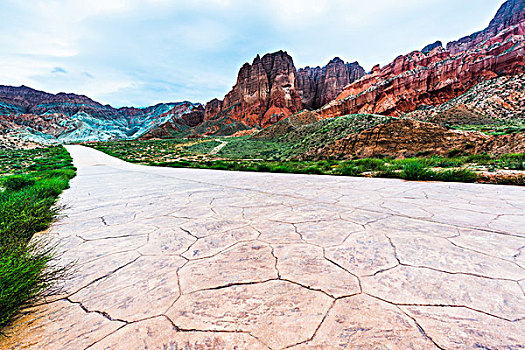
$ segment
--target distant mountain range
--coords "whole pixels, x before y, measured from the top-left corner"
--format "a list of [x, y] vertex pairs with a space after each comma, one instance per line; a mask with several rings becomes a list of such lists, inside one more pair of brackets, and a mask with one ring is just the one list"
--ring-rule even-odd
[[[457, 111], [459, 103], [469, 116], [512, 118], [525, 118], [523, 102], [511, 89], [523, 88], [525, 65], [525, 0], [509, 0], [503, 4], [486, 29], [450, 43], [444, 48], [441, 42], [430, 44], [422, 50], [400, 56], [384, 67], [376, 66], [367, 74], [358, 62], [346, 63], [337, 57], [323, 67], [296, 69], [292, 57], [283, 51], [256, 57], [251, 64], [247, 63], [241, 68], [235, 86], [222, 100], [214, 99], [205, 105], [187, 102], [167, 103], [145, 108], [115, 108], [101, 104], [82, 95], [60, 93], [55, 95], [24, 87], [0, 86], [0, 145], [8, 146], [27, 141], [49, 144], [57, 143], [144, 138], [159, 138], [194, 135], [222, 135], [259, 130], [270, 126], [303, 110], [310, 110], [320, 119], [360, 113], [410, 117], [427, 121], [433, 118], [446, 117], [443, 113], [450, 109]], [[480, 83], [486, 94], [470, 94], [470, 99], [460, 98]], [[491, 96], [491, 107], [480, 112], [481, 96]], [[496, 81], [499, 89], [491, 89], [485, 82]], [[512, 77], [512, 84], [507, 82]]]

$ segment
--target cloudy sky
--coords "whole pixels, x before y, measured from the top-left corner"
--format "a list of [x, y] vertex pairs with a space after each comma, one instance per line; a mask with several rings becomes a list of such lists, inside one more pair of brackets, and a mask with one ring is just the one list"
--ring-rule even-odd
[[504, 0], [173, 0], [0, 0], [0, 85], [24, 85], [54, 93], [63, 91], [85, 94], [96, 100], [118, 107], [128, 105], [145, 106], [161, 102], [187, 100], [204, 103], [214, 97], [222, 98], [234, 84], [238, 70], [244, 62], [251, 61], [255, 55], [284, 49], [291, 54], [297, 67], [324, 65], [333, 57], [338, 56], [347, 61], [359, 61], [367, 71], [375, 64], [387, 64], [397, 56], [421, 48], [428, 43], [441, 40], [445, 43], [486, 27]]

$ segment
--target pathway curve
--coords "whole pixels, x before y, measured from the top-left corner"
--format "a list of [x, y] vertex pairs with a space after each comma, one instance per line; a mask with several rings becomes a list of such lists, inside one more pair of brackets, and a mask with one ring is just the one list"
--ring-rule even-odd
[[209, 155], [215, 155], [219, 153], [228, 143], [228, 142], [223, 140], [217, 139], [214, 140], [222, 143], [220, 144], [214, 148], [210, 151]]
[[64, 287], [65, 294], [22, 318], [0, 345], [0, 349], [285, 349], [521, 349], [525, 342], [525, 188], [470, 184], [406, 182], [399, 180], [234, 172], [146, 167], [129, 164], [88, 148], [68, 146], [79, 172], [61, 199], [69, 208], [51, 231], [63, 244], [63, 262], [77, 260], [77, 270]]

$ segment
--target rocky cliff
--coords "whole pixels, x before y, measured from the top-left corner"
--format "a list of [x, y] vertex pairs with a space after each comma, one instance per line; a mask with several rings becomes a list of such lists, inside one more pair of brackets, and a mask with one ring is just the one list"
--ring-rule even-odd
[[447, 46], [448, 50], [443, 49], [440, 45], [434, 44], [425, 48], [426, 53], [417, 51], [396, 58], [393, 62], [382, 68], [378, 66], [374, 67], [371, 73], [346, 87], [336, 99], [321, 109], [320, 113], [324, 118], [357, 113], [372, 113], [398, 116], [425, 106], [436, 106], [460, 95], [480, 82], [498, 76], [523, 72], [525, 65], [525, 22], [523, 18], [523, 4], [525, 0], [506, 2], [486, 30]]
[[296, 69], [290, 56], [286, 52], [281, 51], [265, 55], [263, 57], [257, 56], [251, 64], [247, 63], [240, 69], [236, 84], [233, 88], [225, 97], [223, 101], [213, 100], [207, 104], [208, 110], [206, 114], [206, 121], [215, 118], [220, 111], [228, 110], [230, 117], [251, 126], [268, 126], [302, 109], [303, 105], [296, 89]]
[[297, 76], [297, 88], [304, 106], [310, 109], [317, 109], [336, 98], [339, 93], [343, 91], [346, 86], [362, 77], [366, 74], [364, 70], [358, 62], [350, 63], [346, 63], [341, 59], [336, 57], [323, 68], [317, 67], [313, 68], [307, 67], [298, 71]]
[[487, 28], [481, 31], [452, 42], [447, 45], [447, 49], [453, 54], [463, 51], [469, 50], [474, 48], [481, 43], [495, 36], [500, 32], [525, 20], [525, 0], [508, 0], [501, 6], [496, 15]]
[[445, 155], [452, 151], [470, 154], [487, 153], [498, 155], [508, 153], [520, 153], [525, 151], [525, 133], [497, 136], [486, 135], [478, 132], [450, 130], [436, 124], [406, 119], [397, 119], [348, 136], [323, 147], [311, 150], [300, 157], [306, 159], [348, 159], [384, 156], [401, 158], [428, 155]]
[[251, 64], [246, 63], [239, 72], [236, 85], [225, 97], [223, 101], [215, 99], [207, 103], [206, 107], [205, 120], [217, 119], [221, 114], [226, 112], [232, 118], [251, 126], [265, 127], [273, 124], [304, 108], [315, 109], [334, 99], [341, 92], [345, 86], [365, 75], [364, 69], [356, 62], [352, 63], [346, 63], [337, 57], [323, 68], [318, 67], [296, 70], [292, 57], [285, 52], [279, 51], [262, 57], [257, 56]]
[[525, 72], [519, 74], [496, 77], [482, 82], [478, 84], [464, 94], [456, 98], [452, 99], [441, 105], [434, 107], [423, 108], [407, 114], [404, 116], [414, 119], [436, 123], [443, 125], [475, 125], [490, 124], [511, 125], [516, 122], [525, 123]]

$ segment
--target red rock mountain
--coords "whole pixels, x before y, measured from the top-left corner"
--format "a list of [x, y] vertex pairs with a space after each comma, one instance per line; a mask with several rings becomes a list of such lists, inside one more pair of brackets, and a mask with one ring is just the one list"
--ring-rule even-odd
[[[187, 102], [160, 104], [146, 108], [113, 108], [80, 95], [62, 93], [54, 95], [23, 87], [0, 86], [0, 133], [19, 133], [33, 137], [49, 136], [61, 142], [85, 140], [127, 139], [141, 136], [164, 137], [187, 134], [233, 134], [238, 131], [269, 126], [303, 109], [316, 110], [315, 119], [362, 113], [398, 116], [408, 114], [424, 114], [425, 121], [452, 120], [457, 115], [472, 120], [485, 113], [490, 117], [504, 113], [507, 120], [523, 110], [521, 94], [512, 92], [518, 84], [513, 80], [505, 78], [522, 77], [525, 72], [525, 0], [507, 0], [486, 29], [450, 43], [444, 49], [441, 41], [428, 45], [422, 50], [400, 56], [384, 67], [375, 66], [368, 75], [358, 63], [347, 63], [336, 57], [324, 67], [305, 68], [297, 70], [290, 55], [282, 51], [256, 57], [251, 64], [247, 63], [241, 68], [235, 85], [223, 100], [213, 99], [205, 107]], [[470, 96], [472, 91], [492, 81], [500, 82], [484, 88], [485, 95], [492, 98], [462, 99], [462, 106], [452, 109], [453, 115], [439, 106], [459, 96]]]
[[307, 68], [297, 71], [290, 55], [282, 51], [261, 56], [257, 56], [252, 64], [246, 63], [239, 72], [236, 85], [225, 97], [223, 101], [215, 99], [206, 104], [205, 121], [219, 118], [226, 114], [231, 118], [242, 122], [250, 126], [266, 127], [305, 108], [313, 109], [318, 108], [338, 95], [346, 85], [356, 80], [365, 74], [363, 68], [357, 63], [346, 64], [339, 58], [334, 59], [325, 67]]
[[337, 56], [323, 68], [317, 67], [313, 68], [307, 67], [298, 71], [297, 76], [297, 87], [303, 103], [305, 107], [312, 109], [316, 109], [321, 107], [336, 98], [339, 93], [349, 84], [359, 79], [366, 74], [364, 69], [360, 66], [358, 62], [350, 63], [346, 63]]
[[447, 45], [447, 51], [437, 44], [426, 47], [426, 53], [418, 51], [396, 58], [393, 62], [382, 68], [378, 66], [374, 67], [371, 73], [346, 87], [338, 97], [319, 111], [323, 117], [333, 117], [357, 113], [371, 113], [398, 116], [415, 110], [426, 105], [439, 105], [462, 94], [483, 80], [503, 75], [522, 72], [525, 68], [525, 0], [510, 0], [503, 5], [487, 29]]
[[257, 56], [251, 65], [247, 63], [242, 67], [238, 75], [237, 82], [231, 91], [227, 94], [222, 102], [222, 109], [231, 109], [230, 115], [233, 119], [240, 120], [251, 126], [268, 126], [302, 109], [302, 103], [295, 87], [296, 69], [290, 56], [286, 52], [280, 51], [263, 57]]
[[447, 49], [453, 54], [474, 48], [479, 44], [495, 36], [500, 32], [525, 20], [525, 0], [509, 0], [502, 5], [494, 18], [490, 23], [488, 27], [484, 30], [462, 38], [447, 45]]

